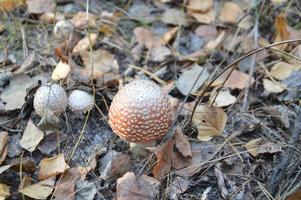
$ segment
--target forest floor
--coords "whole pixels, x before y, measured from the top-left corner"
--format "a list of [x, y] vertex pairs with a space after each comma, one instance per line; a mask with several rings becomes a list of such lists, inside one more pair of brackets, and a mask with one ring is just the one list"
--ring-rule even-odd
[[[0, 6], [0, 200], [9, 199], [104, 200], [145, 200], [158, 199], [185, 200], [207, 200], [226, 199], [245, 200], [266, 199], [301, 200], [301, 44], [301, 3], [297, 0], [152, 0], [145, 1], [128, 0], [1, 0]], [[133, 145], [114, 134], [108, 123], [109, 107], [117, 91], [134, 79], [149, 79], [159, 85], [168, 96], [175, 112], [171, 130], [153, 146], [143, 148]], [[73, 112], [69, 107], [60, 115], [38, 116], [33, 103], [37, 89], [46, 83], [61, 84], [68, 97], [73, 90], [81, 90], [90, 94], [95, 102], [92, 110], [82, 113]]]

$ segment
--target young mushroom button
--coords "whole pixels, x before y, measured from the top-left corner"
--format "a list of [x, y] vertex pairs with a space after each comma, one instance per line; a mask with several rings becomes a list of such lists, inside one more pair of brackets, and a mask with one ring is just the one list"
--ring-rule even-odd
[[126, 85], [121, 89], [118, 92], [115, 96], [110, 107], [109, 116], [109, 123], [114, 132], [122, 138], [130, 142], [139, 143], [147, 143], [162, 138], [169, 129], [171, 127], [173, 115], [173, 111], [168, 98], [160, 87], [151, 81], [145, 80], [135, 80]]

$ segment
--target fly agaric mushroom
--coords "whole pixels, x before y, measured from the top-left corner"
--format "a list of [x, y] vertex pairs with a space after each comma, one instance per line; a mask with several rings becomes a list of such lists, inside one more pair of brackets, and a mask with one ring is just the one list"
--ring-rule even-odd
[[114, 98], [110, 107], [109, 116], [109, 123], [114, 132], [122, 138], [130, 142], [141, 143], [147, 143], [155, 141], [158, 139], [162, 138], [171, 126], [173, 115], [173, 111], [168, 98], [160, 87], [151, 81], [145, 80], [135, 80], [126, 85], [118, 91]]
[[57, 116], [58, 116], [66, 110], [67, 104], [67, 96], [64, 90], [60, 85], [56, 84], [45, 84], [47, 85], [43, 85], [38, 88], [34, 97], [34, 107], [37, 114], [41, 117], [45, 115], [48, 108]]
[[73, 90], [69, 96], [68, 99], [68, 105], [70, 109], [74, 112], [78, 112], [77, 113], [81, 112], [85, 112], [91, 110], [94, 105], [94, 100], [92, 96], [86, 92], [79, 90]]

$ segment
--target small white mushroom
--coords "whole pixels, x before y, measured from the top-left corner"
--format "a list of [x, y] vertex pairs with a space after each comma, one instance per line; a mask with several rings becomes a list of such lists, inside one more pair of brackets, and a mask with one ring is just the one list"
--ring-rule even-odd
[[42, 117], [45, 115], [48, 108], [57, 116], [58, 116], [63, 113], [66, 109], [67, 105], [67, 96], [64, 90], [60, 85], [56, 84], [47, 84], [39, 87], [34, 97], [34, 107], [37, 114]]
[[69, 96], [68, 99], [68, 105], [71, 110], [75, 112], [85, 112], [92, 109], [94, 105], [94, 100], [92, 96], [86, 92], [85, 91], [77, 90], [73, 90]]
[[171, 127], [173, 115], [173, 110], [169, 100], [161, 88], [152, 81], [142, 80], [135, 80], [123, 87], [115, 96], [110, 107], [109, 116], [109, 123], [114, 132], [121, 137], [130, 142], [143, 143], [148, 143], [163, 137], [169, 129]]

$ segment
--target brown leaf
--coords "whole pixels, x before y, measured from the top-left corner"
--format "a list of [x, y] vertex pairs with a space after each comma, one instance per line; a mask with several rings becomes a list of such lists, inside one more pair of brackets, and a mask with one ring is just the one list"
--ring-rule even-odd
[[223, 6], [220, 12], [220, 17], [219, 15], [220, 20], [221, 20], [228, 23], [232, 23], [232, 24], [236, 22], [239, 18], [240, 16], [241, 18], [244, 13], [243, 11], [236, 3], [230, 2], [226, 2]]
[[173, 139], [169, 139], [166, 143], [158, 147], [155, 151], [155, 152], [157, 159], [157, 163], [152, 172], [155, 178], [163, 178], [170, 170], [172, 166], [172, 155], [174, 143], [174, 141]]
[[101, 166], [99, 170], [101, 174], [100, 177], [104, 179], [115, 178], [117, 178], [121, 176], [129, 170], [131, 165], [131, 160], [129, 156], [130, 155], [120, 153], [113, 150], [110, 150], [101, 160]]
[[186, 136], [183, 133], [180, 127], [178, 127], [174, 136], [175, 144], [176, 149], [185, 157], [192, 157], [192, 155], [191, 148]]
[[252, 156], [256, 157], [258, 154], [257, 150], [259, 146], [263, 143], [263, 140], [260, 138], [256, 139], [254, 139], [245, 144], [244, 146], [247, 150]]
[[0, 166], [5, 159], [7, 154], [8, 146], [7, 141], [8, 143], [8, 132], [4, 131], [0, 132]]
[[117, 200], [145, 200], [156, 199], [156, 198], [159, 194], [159, 190], [160, 182], [151, 177], [144, 175], [140, 176], [136, 176], [133, 172], [128, 172], [122, 177], [117, 180], [117, 188], [116, 186], [117, 194]]
[[60, 200], [64, 199], [73, 200], [75, 199], [75, 184], [77, 180], [80, 180], [83, 175], [79, 170], [79, 168], [71, 168], [67, 170], [66, 170], [63, 175], [58, 184], [54, 193], [55, 199], [56, 200]]
[[289, 77], [291, 73], [295, 70], [301, 69], [300, 68], [300, 67], [281, 61], [272, 66], [271, 71], [271, 76], [279, 80], [283, 80]]
[[40, 14], [50, 12], [55, 12], [56, 5], [55, 1], [51, 0], [26, 0], [27, 6], [27, 11], [32, 14]]
[[150, 49], [161, 46], [162, 45], [162, 41], [161, 38], [156, 35], [151, 31], [148, 29], [142, 27], [138, 27], [133, 30], [135, 31], [133, 31], [136, 38], [139, 43], [145, 45], [146, 47], [146, 48]]
[[195, 31], [195, 34], [201, 37], [206, 41], [204, 42], [207, 42], [216, 38], [218, 34], [217, 31], [216, 27], [212, 25], [200, 25], [200, 27], [199, 25]]
[[[241, 89], [245, 88], [248, 84], [249, 79], [249, 75], [243, 72], [237, 70], [233, 70], [232, 73], [231, 72], [231, 69], [229, 69], [227, 70], [213, 82], [211, 86], [214, 87], [220, 85], [222, 85], [224, 81], [226, 80], [224, 86], [222, 87], [233, 89]], [[255, 82], [254, 78], [252, 77], [251, 81], [251, 85]], [[229, 74], [230, 73], [232, 74], [230, 74], [229, 78], [228, 76]], [[227, 80], [225, 79], [228, 77], [228, 79]]]
[[300, 200], [301, 198], [301, 188], [300, 188], [285, 198], [285, 200]]
[[64, 158], [64, 154], [60, 154], [50, 158], [45, 158], [41, 160], [39, 165], [40, 167], [39, 175], [39, 179], [42, 180], [55, 176], [62, 173], [69, 168], [68, 164], [66, 163]]
[[164, 34], [161, 39], [162, 40], [162, 44], [164, 44], [164, 45], [170, 42], [175, 36], [178, 30], [178, 27], [175, 27], [171, 29]]

